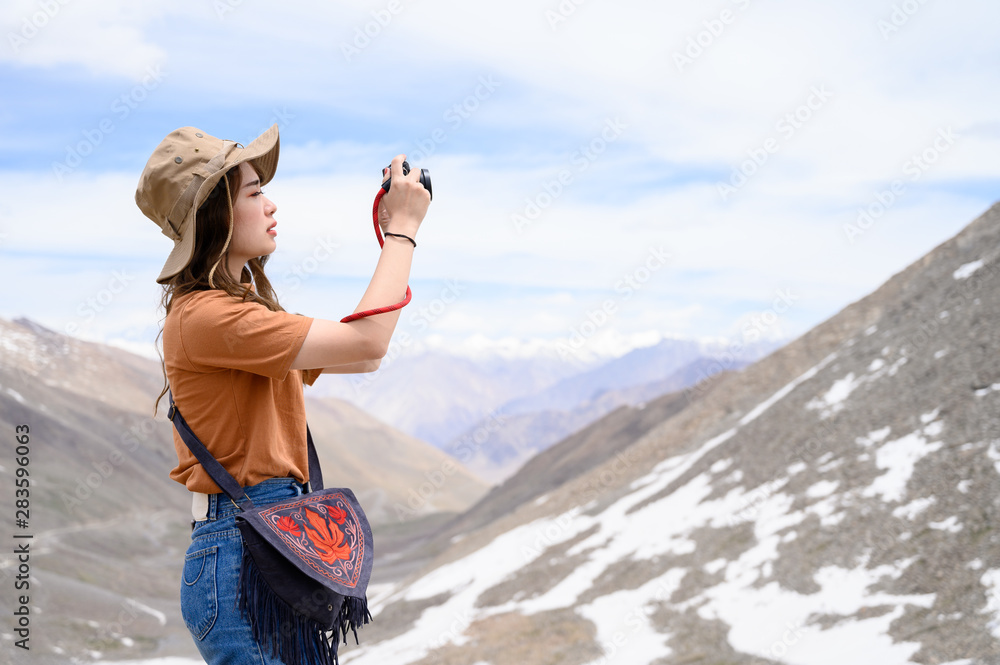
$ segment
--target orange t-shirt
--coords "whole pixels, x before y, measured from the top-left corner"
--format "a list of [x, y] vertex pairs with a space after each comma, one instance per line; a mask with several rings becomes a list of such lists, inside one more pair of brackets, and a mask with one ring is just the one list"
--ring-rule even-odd
[[[255, 300], [244, 302], [216, 289], [175, 296], [162, 333], [165, 368], [175, 404], [195, 435], [241, 486], [250, 486], [272, 477], [294, 477], [304, 484], [308, 479], [308, 459], [303, 384], [312, 385], [323, 369], [290, 370], [314, 319], [282, 311], [274, 312]], [[174, 428], [174, 443], [179, 463], [169, 476], [192, 491], [209, 494], [221, 492]]]

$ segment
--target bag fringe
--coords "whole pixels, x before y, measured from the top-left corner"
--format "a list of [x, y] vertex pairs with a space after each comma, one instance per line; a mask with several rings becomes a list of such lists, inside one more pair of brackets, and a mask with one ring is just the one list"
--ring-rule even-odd
[[348, 631], [352, 632], [358, 644], [357, 628], [368, 623], [372, 618], [365, 598], [346, 596], [332, 628], [329, 632], [314, 621], [297, 613], [283, 600], [274, 593], [258, 570], [248, 549], [244, 549], [239, 578], [239, 607], [241, 614], [251, 625], [254, 638], [274, 656], [287, 665], [339, 665], [338, 650], [338, 636], [346, 645]]

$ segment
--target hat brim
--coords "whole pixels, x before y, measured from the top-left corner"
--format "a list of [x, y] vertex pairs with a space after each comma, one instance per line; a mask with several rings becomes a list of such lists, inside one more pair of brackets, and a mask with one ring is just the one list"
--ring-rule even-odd
[[274, 124], [244, 148], [232, 151], [218, 170], [207, 174], [202, 184], [198, 189], [194, 202], [185, 221], [186, 232], [173, 248], [156, 280], [160, 284], [165, 284], [188, 265], [192, 258], [197, 236], [196, 217], [197, 211], [206, 200], [213, 189], [229, 170], [245, 162], [250, 162], [259, 175], [261, 187], [265, 185], [273, 179], [277, 167], [280, 145], [278, 125]]

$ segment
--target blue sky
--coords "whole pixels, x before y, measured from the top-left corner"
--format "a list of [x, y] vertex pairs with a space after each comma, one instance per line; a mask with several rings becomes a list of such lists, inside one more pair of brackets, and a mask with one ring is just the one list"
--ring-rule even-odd
[[[419, 234], [411, 276], [413, 299], [400, 322], [420, 344], [458, 349], [558, 344], [583, 331], [581, 354], [613, 354], [666, 337], [741, 339], [748, 325], [770, 312], [763, 336], [793, 338], [833, 315], [960, 230], [998, 199], [1000, 123], [996, 120], [999, 6], [985, 0], [810, 3], [746, 0], [703, 2], [563, 2], [447, 3], [432, 0], [277, 4], [253, 0], [170, 2], [14, 0], [0, 9], [0, 170], [7, 192], [0, 200], [0, 275], [11, 288], [0, 303], [0, 317], [30, 317], [54, 329], [151, 353], [159, 322], [156, 278], [171, 244], [133, 203], [135, 182], [154, 146], [174, 128], [191, 124], [219, 137], [247, 143], [272, 123], [279, 123], [282, 145], [277, 177], [265, 191], [278, 204], [279, 237], [268, 271], [287, 310], [335, 320], [355, 309], [378, 258], [369, 210], [382, 167], [399, 151], [412, 155], [434, 175], [435, 199]], [[861, 228], [858, 212], [867, 208], [873, 217]]]

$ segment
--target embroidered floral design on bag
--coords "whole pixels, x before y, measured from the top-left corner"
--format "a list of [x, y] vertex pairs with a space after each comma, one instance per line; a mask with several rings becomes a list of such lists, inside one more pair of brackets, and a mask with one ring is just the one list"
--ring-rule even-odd
[[300, 536], [301, 532], [297, 523], [289, 516], [285, 515], [278, 520], [276, 524], [278, 528], [288, 532], [293, 536]]
[[[350, 545], [344, 543], [344, 535], [335, 522], [330, 521], [312, 510], [306, 510], [307, 518], [315, 529], [304, 528], [306, 533], [319, 553], [320, 558], [324, 561], [331, 564], [339, 560], [350, 559], [351, 549]], [[345, 515], [341, 509], [340, 513]], [[339, 521], [343, 522], [343, 518]]]
[[365, 550], [363, 533], [358, 517], [349, 503], [341, 495], [332, 501], [330, 496], [305, 497], [301, 501], [263, 510], [259, 514], [274, 533], [292, 547], [306, 565], [327, 578], [352, 588], [358, 583]]

